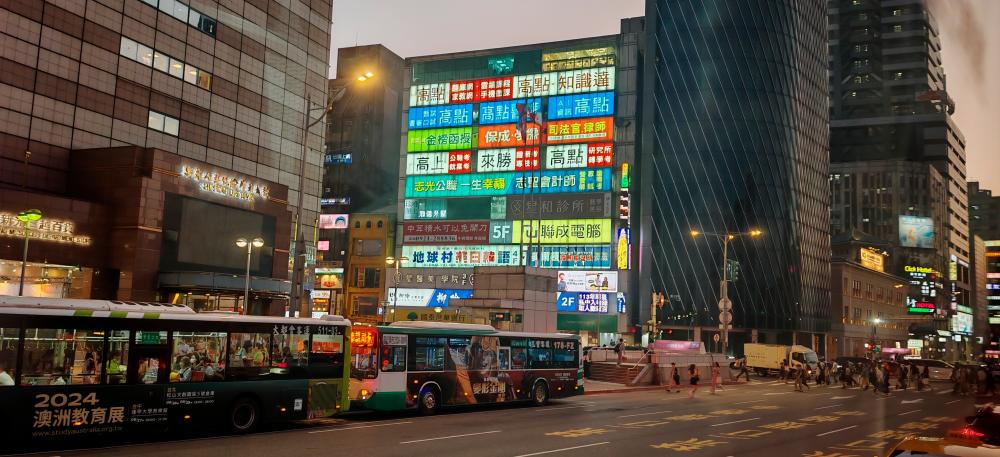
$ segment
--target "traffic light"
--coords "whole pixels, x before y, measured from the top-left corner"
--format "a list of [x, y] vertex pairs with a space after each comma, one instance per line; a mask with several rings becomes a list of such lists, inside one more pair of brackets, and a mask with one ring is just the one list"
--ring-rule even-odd
[[866, 343], [864, 344], [865, 350], [867, 350], [871, 349], [871, 345], [870, 343]]

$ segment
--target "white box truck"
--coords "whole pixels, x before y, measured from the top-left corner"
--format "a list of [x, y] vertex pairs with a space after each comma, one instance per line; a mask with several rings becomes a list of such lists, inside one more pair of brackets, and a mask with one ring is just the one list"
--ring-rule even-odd
[[817, 354], [810, 348], [799, 345], [790, 346], [766, 344], [749, 343], [744, 345], [744, 351], [747, 361], [747, 367], [761, 375], [765, 375], [771, 372], [776, 372], [780, 370], [782, 361], [787, 359], [791, 368], [796, 370], [808, 364], [808, 369], [815, 369], [819, 362]]

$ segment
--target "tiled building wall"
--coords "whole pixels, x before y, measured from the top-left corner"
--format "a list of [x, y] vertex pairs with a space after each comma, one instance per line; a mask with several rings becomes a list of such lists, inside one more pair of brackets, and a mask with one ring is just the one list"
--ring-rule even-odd
[[[299, 177], [306, 93], [317, 107], [325, 104], [331, 17], [331, 0], [0, 0], [0, 187], [18, 187], [45, 192], [73, 194], [67, 187], [68, 150], [133, 145], [156, 148], [289, 186], [289, 209], [296, 205], [298, 189], [304, 189], [302, 219], [308, 234], [319, 209], [321, 170], [322, 124], [310, 128], [303, 183]], [[25, 163], [25, 151], [32, 152]], [[313, 119], [322, 113], [314, 110]]]

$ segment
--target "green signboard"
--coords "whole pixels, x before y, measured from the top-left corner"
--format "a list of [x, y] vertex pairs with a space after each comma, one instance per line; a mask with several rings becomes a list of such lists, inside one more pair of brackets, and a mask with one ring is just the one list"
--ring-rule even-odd
[[407, 133], [407, 152], [445, 151], [466, 149], [470, 149], [476, 147], [476, 142], [472, 127], [458, 127], [456, 128], [444, 128], [420, 130], [409, 130]]
[[616, 314], [588, 314], [566, 313], [557, 313], [557, 331], [590, 331], [602, 333], [617, 333], [618, 318]]

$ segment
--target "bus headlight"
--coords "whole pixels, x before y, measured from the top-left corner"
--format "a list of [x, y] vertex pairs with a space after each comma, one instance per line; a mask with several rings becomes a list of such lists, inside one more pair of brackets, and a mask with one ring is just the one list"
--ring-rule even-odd
[[369, 396], [370, 392], [366, 389], [361, 389], [360, 392], [360, 396], [362, 400], [366, 400]]

